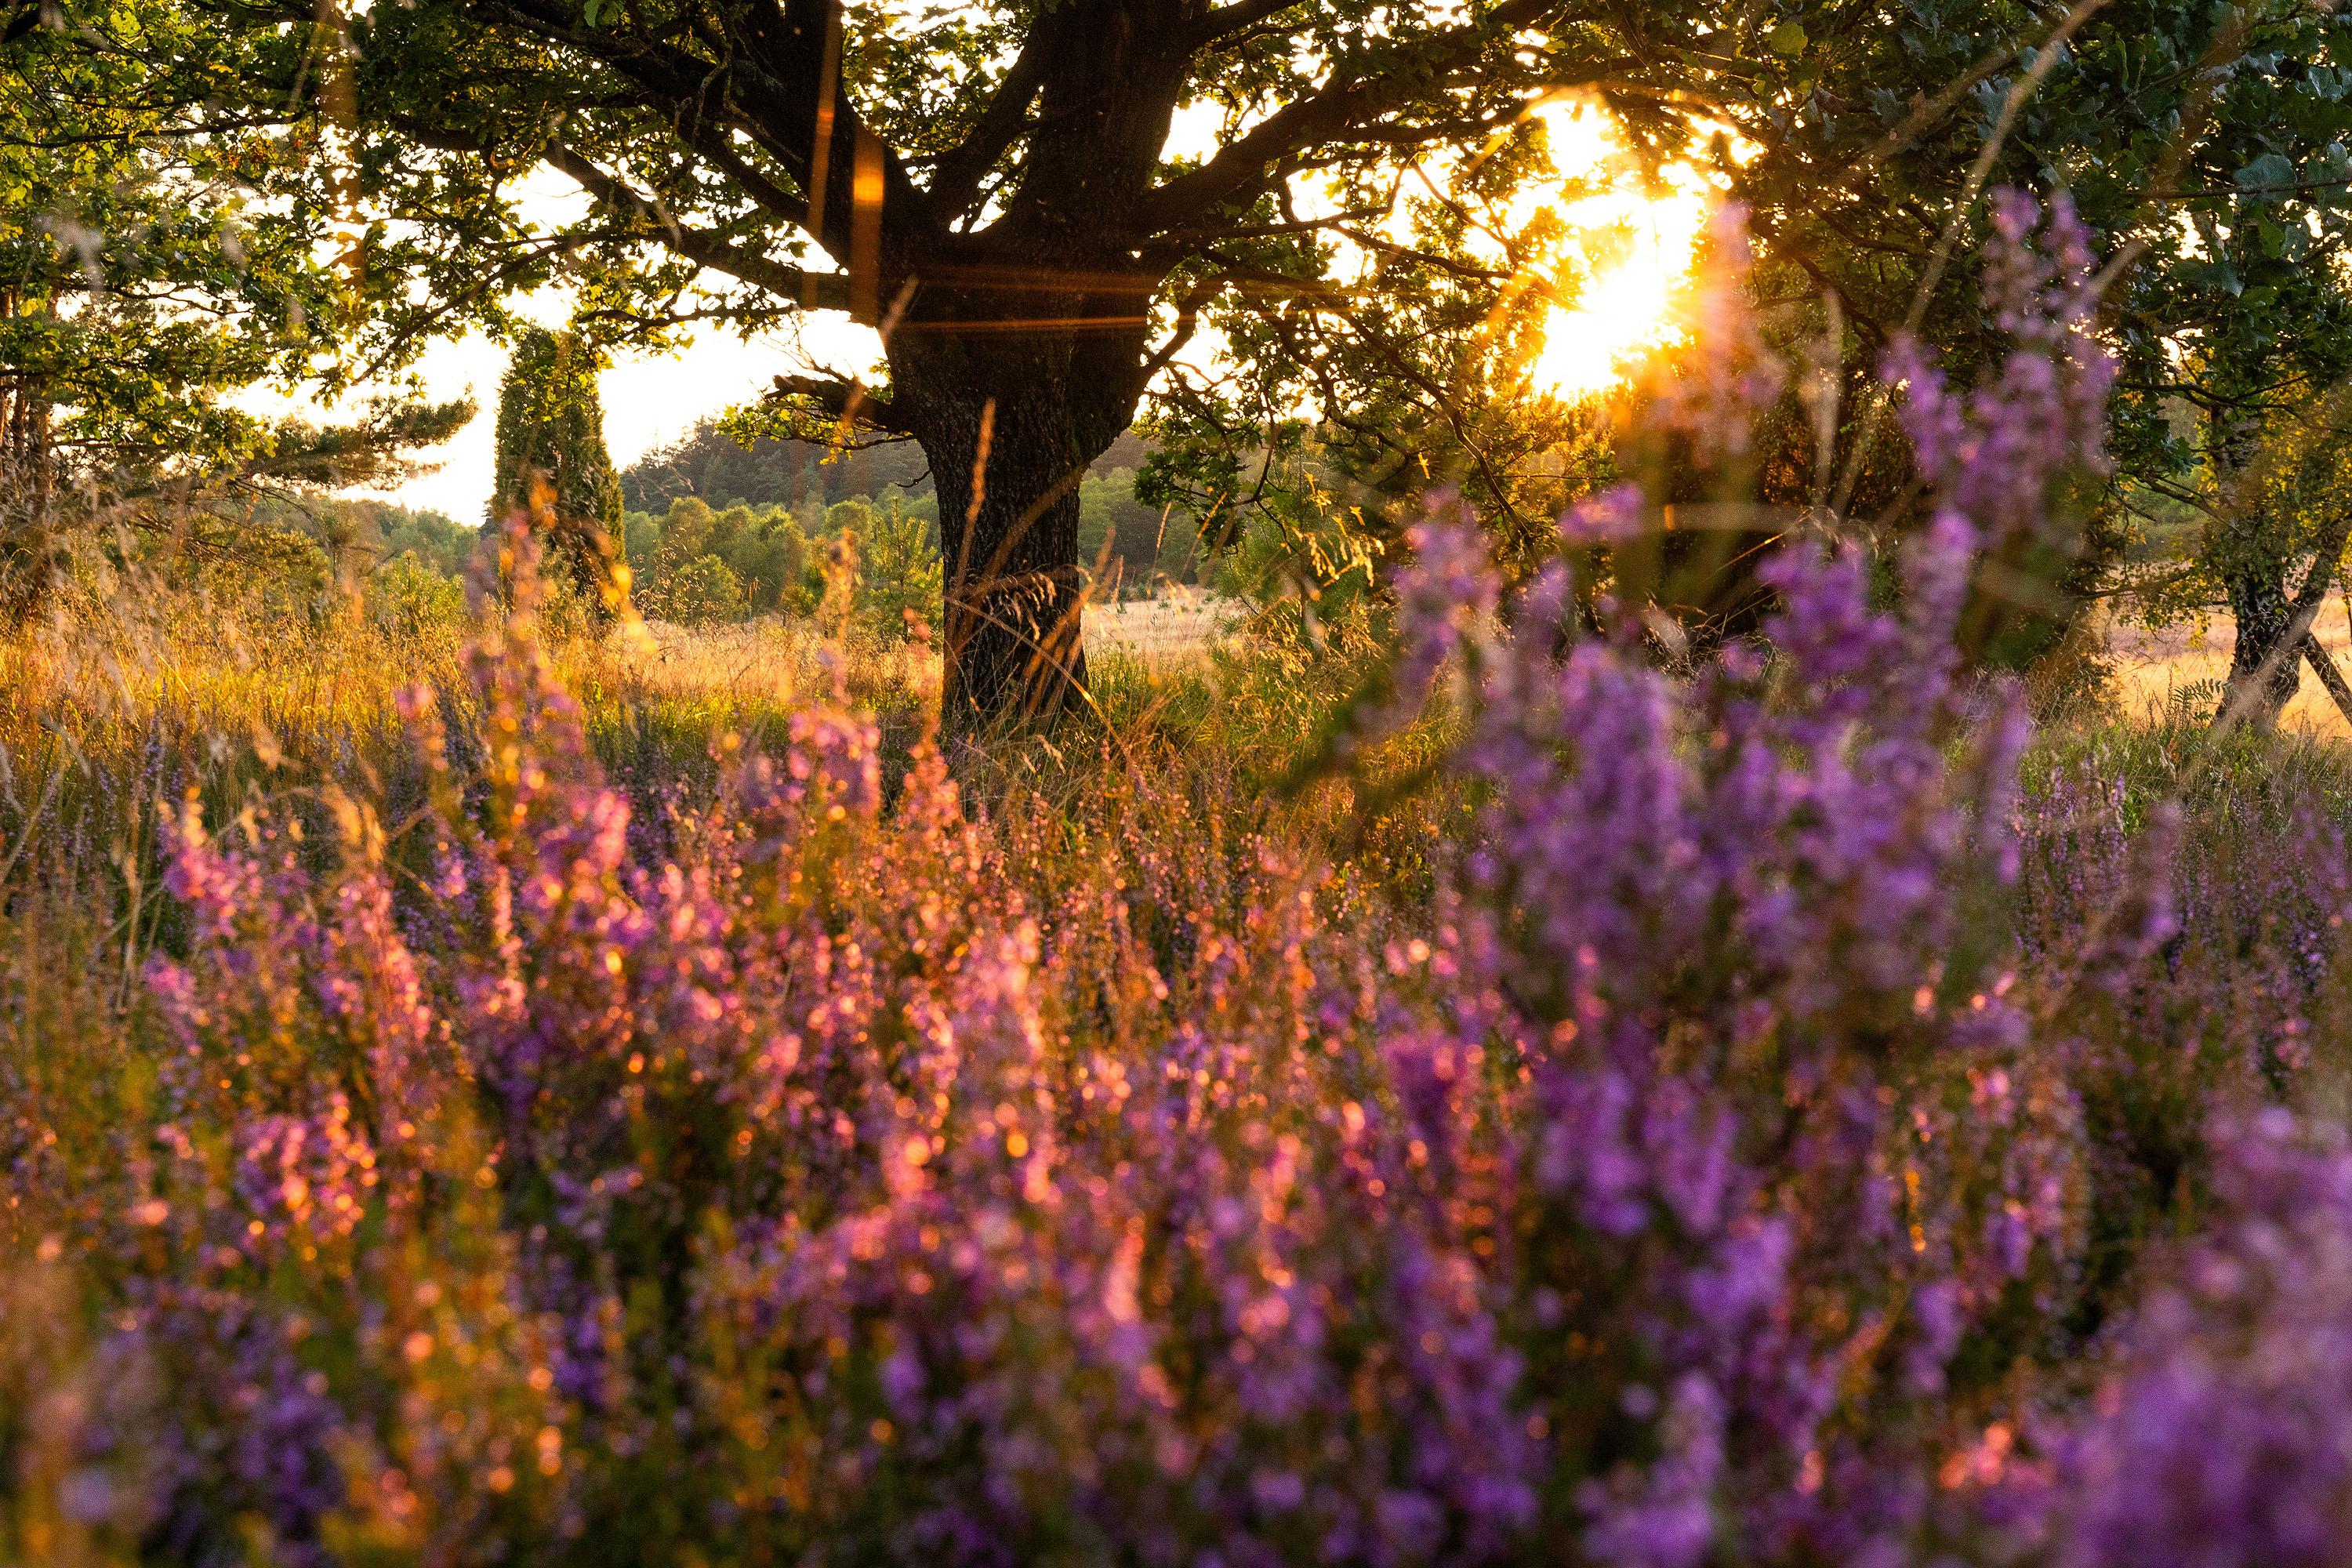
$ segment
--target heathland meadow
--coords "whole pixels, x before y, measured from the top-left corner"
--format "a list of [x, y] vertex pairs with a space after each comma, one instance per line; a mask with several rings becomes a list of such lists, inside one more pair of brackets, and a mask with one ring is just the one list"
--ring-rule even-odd
[[[2012, 342], [1979, 384], [1949, 387], [1916, 349], [1889, 363], [1935, 521], [1885, 548], [1822, 527], [1766, 568], [1774, 605], [1748, 635], [1680, 650], [1588, 568], [1643, 525], [1630, 491], [1582, 502], [1533, 570], [1502, 573], [1458, 504], [1431, 510], [1389, 597], [1318, 635], [1272, 623], [1179, 661], [1096, 651], [1091, 708], [1046, 736], [939, 742], [936, 658], [856, 630], [591, 633], [541, 604], [530, 531], [516, 527], [464, 613], [294, 615], [116, 584], [105, 614], [59, 617], [7, 646], [0, 706], [1, 1556], [54, 1563], [1354, 1563], [2321, 1564], [2352, 1554], [2352, 1019], [2344, 996], [2352, 761], [2336, 745], [2037, 701], [1967, 653], [1978, 562], [2041, 528], [2055, 486], [2099, 465], [2109, 365], [2088, 334], [2088, 262], [2067, 215], [2009, 195], [1988, 284]], [[1753, 356], [1702, 344], [1684, 411], [1703, 440], [1759, 394]]]

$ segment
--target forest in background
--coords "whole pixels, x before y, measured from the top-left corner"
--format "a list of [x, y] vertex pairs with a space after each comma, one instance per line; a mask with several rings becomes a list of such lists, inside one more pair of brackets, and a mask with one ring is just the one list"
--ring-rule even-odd
[[[928, 551], [940, 550], [938, 497], [918, 448], [904, 443], [846, 450], [763, 437], [744, 444], [714, 421], [704, 421], [677, 441], [619, 471], [626, 555], [639, 581], [651, 586], [667, 561], [680, 565], [709, 553], [728, 575], [698, 571], [690, 610], [686, 596], [648, 597], [648, 613], [691, 620], [732, 618], [704, 605], [740, 603], [750, 613], [808, 613], [822, 596], [822, 552], [827, 542], [845, 532], [864, 540], [894, 517], [919, 521]], [[1107, 595], [1148, 593], [1165, 584], [1192, 583], [1209, 565], [1198, 522], [1189, 508], [1149, 506], [1136, 498], [1138, 473], [1151, 449], [1131, 432], [1092, 463], [1078, 484], [1080, 557]], [[715, 525], [695, 510], [697, 501], [716, 514]]]
[[[874, 625], [899, 626], [906, 609], [935, 619], [940, 564], [937, 496], [904, 446], [840, 452], [813, 444], [761, 439], [747, 446], [708, 421], [616, 473], [623, 505], [616, 545], [633, 571], [639, 610], [682, 626], [721, 624], [765, 615], [813, 617], [825, 601], [829, 552], [846, 541], [858, 584], [848, 591], [874, 612]], [[280, 593], [326, 603], [332, 588], [362, 586], [395, 619], [454, 613], [485, 534], [482, 526], [371, 498], [316, 496], [258, 498], [236, 514], [247, 552], [272, 558], [260, 542], [274, 537]], [[1208, 561], [1195, 521], [1135, 500], [1137, 470], [1150, 448], [1131, 435], [1099, 459], [1077, 486], [1082, 511], [1080, 543], [1108, 596], [1134, 595], [1207, 577], [1239, 594], [1252, 586]]]

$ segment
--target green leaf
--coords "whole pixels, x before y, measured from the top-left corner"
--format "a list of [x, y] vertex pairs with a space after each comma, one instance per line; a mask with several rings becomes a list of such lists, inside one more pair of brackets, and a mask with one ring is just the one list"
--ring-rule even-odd
[[1802, 53], [1809, 40], [1805, 28], [1798, 22], [1792, 20], [1784, 23], [1773, 29], [1766, 40], [1769, 47], [1784, 58], [1793, 58]]
[[2296, 173], [2294, 165], [2285, 156], [2271, 152], [2239, 169], [2234, 178], [2241, 190], [2275, 192], [2296, 182]]

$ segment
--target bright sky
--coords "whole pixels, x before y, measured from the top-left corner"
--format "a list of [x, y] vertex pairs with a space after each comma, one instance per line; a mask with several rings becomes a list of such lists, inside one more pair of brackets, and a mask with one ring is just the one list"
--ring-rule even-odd
[[1708, 181], [1689, 164], [1673, 164], [1661, 171], [1668, 193], [1657, 195], [1641, 189], [1636, 170], [1618, 147], [1605, 114], [1583, 103], [1548, 104], [1538, 111], [1547, 121], [1555, 167], [1566, 177], [1606, 180], [1610, 187], [1561, 203], [1538, 188], [1521, 192], [1511, 216], [1521, 223], [1550, 205], [1569, 233], [1556, 265], [1580, 283], [1573, 310], [1552, 308], [1545, 327], [1545, 346], [1530, 371], [1535, 385], [1563, 399], [1604, 391], [1643, 354], [1681, 340], [1672, 318], [1677, 297], [1690, 281], [1696, 246], [1719, 197]]
[[[1563, 204], [1557, 190], [1524, 191], [1507, 216], [1517, 226], [1551, 205], [1569, 233], [1551, 263], [1579, 281], [1577, 307], [1552, 311], [1533, 375], [1538, 388], [1569, 398], [1598, 392], [1613, 384], [1637, 357], [1676, 339], [1670, 308], [1688, 279], [1696, 244], [1714, 199], [1706, 181], [1687, 167], [1665, 171], [1670, 195], [1647, 195], [1613, 142], [1605, 114], [1580, 103], [1559, 103], [1541, 108], [1562, 176], [1583, 181], [1582, 194]], [[699, 419], [754, 398], [778, 374], [811, 361], [852, 373], [867, 370], [878, 358], [878, 339], [836, 312], [808, 317], [795, 347], [788, 331], [746, 341], [720, 330], [699, 332], [679, 352], [624, 357], [600, 376], [608, 447], [620, 467], [685, 433]], [[478, 335], [431, 343], [415, 368], [431, 398], [473, 395], [480, 409], [476, 418], [450, 442], [419, 455], [436, 468], [390, 491], [390, 500], [478, 521], [493, 480], [495, 401], [507, 354], [504, 348]], [[542, 223], [575, 213], [583, 196], [567, 178], [542, 169], [524, 186], [523, 211]], [[1206, 110], [1184, 114], [1170, 142], [1171, 153], [1213, 151], [1217, 118]], [[308, 395], [269, 391], [244, 399], [250, 406], [334, 416]], [[569, 302], [561, 291], [546, 291], [523, 302], [525, 312], [552, 328], [563, 324]]]
[[[776, 374], [816, 363], [854, 374], [870, 371], [878, 357], [878, 338], [837, 312], [818, 312], [796, 331], [776, 331], [748, 341], [723, 331], [701, 331], [677, 352], [623, 357], [599, 376], [607, 444], [616, 465], [623, 467], [690, 429], [698, 419], [748, 401], [765, 389]], [[507, 361], [507, 348], [478, 333], [432, 341], [413, 368], [431, 401], [471, 395], [478, 407], [476, 417], [450, 441], [416, 454], [432, 469], [383, 494], [407, 507], [437, 510], [464, 523], [480, 521], [494, 480], [496, 401]], [[579, 216], [585, 196], [570, 179], [542, 167], [520, 186], [520, 205], [530, 220], [550, 226]], [[268, 414], [298, 411], [322, 420], [333, 419], [338, 408], [320, 404], [313, 388], [255, 388], [238, 402]], [[519, 302], [522, 312], [551, 329], [564, 326], [571, 306], [566, 290], [542, 290]]]
[[[772, 334], [746, 342], [730, 332], [705, 331], [681, 352], [622, 358], [599, 376], [608, 448], [620, 468], [688, 431], [698, 419], [751, 400], [767, 388], [774, 376], [801, 363], [787, 335]], [[492, 485], [495, 465], [495, 422], [498, 388], [506, 365], [507, 349], [477, 334], [462, 340], [435, 342], [415, 367], [432, 398], [448, 398], [471, 393], [480, 410], [473, 421], [448, 443], [420, 454], [438, 470], [411, 479], [388, 497], [410, 507], [436, 509], [468, 524], [479, 521]], [[878, 348], [874, 333], [828, 311], [808, 321], [801, 342], [814, 357], [830, 365], [856, 372], [870, 367]], [[531, 300], [528, 312], [549, 327], [562, 327], [567, 311], [561, 297]]]

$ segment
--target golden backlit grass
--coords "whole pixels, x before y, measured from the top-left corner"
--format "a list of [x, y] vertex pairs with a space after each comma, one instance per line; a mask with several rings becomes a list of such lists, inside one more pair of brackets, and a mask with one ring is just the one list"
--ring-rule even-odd
[[[2109, 626], [2105, 640], [2112, 678], [2112, 699], [2128, 719], [2162, 720], [2182, 707], [2209, 716], [2218, 704], [2218, 687], [2227, 677], [2234, 645], [2234, 629], [2225, 616], [2203, 626], [2179, 626], [2155, 632], [2137, 627]], [[2352, 727], [2306, 665], [2303, 670], [2298, 694], [2281, 717], [2281, 728], [2316, 738], [2352, 740]], [[2314, 626], [2314, 635], [2348, 674], [2352, 674], [2352, 629], [2343, 616], [2329, 610]]]
[[[462, 649], [472, 626], [462, 619], [401, 633], [376, 623], [355, 603], [312, 606], [132, 591], [117, 584], [106, 595], [79, 595], [47, 620], [0, 641], [0, 880], [25, 863], [149, 862], [163, 797], [194, 788], [216, 821], [255, 801], [316, 790], [326, 781], [366, 794], [396, 783], [415, 767], [395, 700], [400, 689], [420, 681], [463, 704]], [[592, 741], [619, 778], [636, 784], [699, 774], [732, 742], [779, 743], [792, 713], [811, 705], [838, 705], [875, 716], [887, 753], [901, 759], [933, 725], [940, 681], [940, 656], [931, 646], [774, 620], [689, 629], [658, 623], [551, 641], [557, 670], [582, 704]], [[1095, 606], [1088, 637], [1094, 706], [1064, 747], [1122, 749], [1200, 740], [1211, 709], [1210, 649], [1231, 618], [1206, 605]]]

